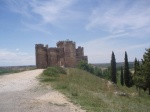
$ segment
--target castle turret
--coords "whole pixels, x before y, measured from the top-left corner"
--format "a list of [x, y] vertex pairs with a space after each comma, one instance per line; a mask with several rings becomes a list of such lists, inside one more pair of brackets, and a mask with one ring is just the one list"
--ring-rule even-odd
[[84, 51], [83, 47], [79, 46], [76, 50], [76, 56], [79, 57], [84, 56]]
[[37, 44], [35, 45], [36, 57], [36, 64], [37, 68], [46, 68], [47, 66], [47, 47], [49, 46], [44, 47], [44, 45], [42, 44]]
[[76, 65], [76, 49], [75, 42], [67, 40], [68, 41], [60, 41], [57, 43], [57, 47], [59, 48], [63, 48], [64, 49], [64, 53], [65, 67], [75, 67]]
[[84, 56], [84, 48], [80, 46], [76, 49], [76, 55], [77, 63], [81, 62], [79, 61], [84, 61], [88, 63], [88, 57], [86, 56]]

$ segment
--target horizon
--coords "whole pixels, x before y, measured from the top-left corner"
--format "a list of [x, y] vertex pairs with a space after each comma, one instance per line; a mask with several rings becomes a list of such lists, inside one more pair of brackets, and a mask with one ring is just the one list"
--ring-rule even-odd
[[61, 41], [68, 39], [76, 42], [76, 46], [80, 46], [84, 47], [84, 54], [88, 56], [88, 63], [110, 63], [112, 50], [114, 51], [116, 62], [124, 62], [125, 51], [127, 51], [128, 57], [128, 61], [134, 62], [135, 56], [138, 60], [142, 60], [145, 49], [150, 47], [150, 7], [150, 0], [133, 0], [135, 1], [127, 0], [123, 1], [119, 0], [87, 0], [49, 0], [43, 0], [45, 1], [37, 0], [32, 0], [28, 1], [24, 0], [1, 0], [0, 3], [0, 39], [1, 37], [0, 46], [0, 66], [14, 66], [35, 65], [35, 44], [41, 43], [45, 45], [47, 44], [51, 47], [56, 47], [56, 42]]
[[[0, 66], [1, 67], [20, 67], [18, 66], [22, 67], [31, 66], [36, 66], [36, 64], [34, 65], [21, 65], [9, 66], [10, 65], [4, 66]], [[90, 64], [112, 64], [110, 63], [87, 63]], [[116, 64], [121, 63], [125, 63], [123, 62], [116, 62]], [[134, 61], [131, 62], [130, 60], [128, 63], [134, 63]]]

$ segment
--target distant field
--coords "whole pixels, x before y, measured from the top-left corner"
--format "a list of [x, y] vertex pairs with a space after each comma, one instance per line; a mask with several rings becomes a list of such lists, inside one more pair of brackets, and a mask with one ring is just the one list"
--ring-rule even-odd
[[[85, 71], [79, 69], [75, 69], [69, 68], [70, 69], [66, 69], [67, 73], [68, 74], [55, 74], [56, 76], [49, 74], [44, 75], [44, 74], [41, 75], [40, 80], [44, 83], [49, 83], [53, 86], [52, 87], [63, 93], [68, 97], [72, 100], [71, 101], [82, 106], [82, 108], [87, 110], [87, 112], [149, 112], [150, 108], [150, 96], [148, 96], [148, 92], [143, 92], [145, 91], [141, 90], [141, 96], [138, 96], [137, 92], [135, 88], [136, 87], [128, 88], [124, 86], [122, 87], [118, 81], [117, 85], [111, 83], [111, 82], [104, 79], [100, 78]], [[53, 73], [58, 70], [54, 69], [53, 68], [53, 72], [49, 72], [49, 73]], [[123, 93], [123, 95], [119, 95], [118, 93]]]
[[[96, 67], [105, 68], [106, 68], [110, 67], [110, 63], [96, 63], [94, 64], [95, 63], [91, 64]], [[124, 66], [124, 62], [117, 62], [116, 65], [117, 68], [123, 67]], [[134, 62], [129, 62], [129, 68], [133, 68], [134, 66]]]
[[37, 67], [33, 66], [7, 66], [5, 67], [0, 67], [0, 75], [12, 73], [15, 73], [23, 71], [35, 69]]

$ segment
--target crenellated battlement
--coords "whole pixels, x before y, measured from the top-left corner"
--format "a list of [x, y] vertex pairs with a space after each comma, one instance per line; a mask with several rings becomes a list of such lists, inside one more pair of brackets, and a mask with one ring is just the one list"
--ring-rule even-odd
[[79, 45], [77, 49], [82, 49], [84, 48], [80, 46]]
[[44, 47], [44, 44], [37, 44], [34, 46], [39, 47]]
[[43, 46], [45, 45], [43, 44], [36, 44], [35, 47], [37, 48], [44, 49], [48, 49], [48, 45]]
[[55, 44], [58, 46], [61, 44], [66, 44], [66, 43], [70, 44], [74, 44], [75, 46], [75, 42], [68, 40], [64, 41], [59, 41]]

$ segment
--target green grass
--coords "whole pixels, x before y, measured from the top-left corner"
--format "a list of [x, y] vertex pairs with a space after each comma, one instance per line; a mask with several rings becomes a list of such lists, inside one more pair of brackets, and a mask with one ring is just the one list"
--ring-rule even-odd
[[42, 75], [41, 73], [42, 77], [39, 78], [38, 76], [38, 78], [43, 82], [52, 82], [58, 80], [58, 77], [60, 77], [60, 75], [64, 74], [62, 75], [67, 74], [66, 70], [60, 67], [54, 66], [56, 67], [49, 67], [43, 71]]
[[63, 68], [59, 67], [55, 66], [57, 67], [49, 67], [45, 70], [44, 70], [43, 74], [48, 76], [52, 76], [55, 77], [60, 75], [58, 74], [66, 74], [66, 72]]
[[1, 68], [0, 71], [0, 75], [11, 73], [16, 73], [17, 71], [17, 70], [5, 69]]
[[[60, 75], [56, 77], [50, 75], [46, 75], [42, 74], [41, 77], [42, 81], [51, 83], [52, 87], [58, 90], [63, 93], [72, 100], [73, 103], [81, 105], [82, 107], [83, 108], [89, 112], [148, 112], [150, 109], [150, 96], [149, 96], [145, 93], [143, 93], [143, 96], [138, 96], [134, 87], [130, 88], [123, 87], [119, 84], [117, 88], [117, 86], [113, 84], [109, 84], [107, 80], [102, 79], [87, 72], [79, 69], [74, 69], [70, 68], [68, 69], [67, 70], [68, 75]], [[116, 91], [122, 91], [127, 93], [129, 95], [127, 96], [123, 96], [115, 95], [114, 92]]]

